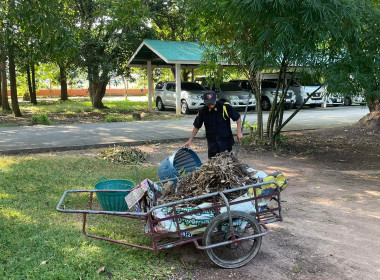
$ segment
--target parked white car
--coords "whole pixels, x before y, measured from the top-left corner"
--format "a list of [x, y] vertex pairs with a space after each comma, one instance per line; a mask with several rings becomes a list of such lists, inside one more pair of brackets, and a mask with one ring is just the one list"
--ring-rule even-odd
[[253, 110], [256, 106], [256, 100], [254, 96], [252, 95], [250, 99], [249, 96], [249, 92], [245, 91], [235, 83], [230, 82], [228, 83], [220, 83], [219, 87], [215, 89], [217, 96], [218, 100], [224, 102], [228, 102], [232, 107], [237, 108], [245, 108], [248, 101], [248, 108]]
[[[261, 83], [261, 94], [262, 102], [261, 100], [263, 110], [270, 110], [271, 107], [274, 101], [274, 97], [276, 92], [277, 84], [277, 80], [263, 80]], [[296, 104], [296, 96], [293, 90], [292, 89], [288, 89], [285, 98], [284, 106], [287, 109], [295, 108]], [[277, 104], [280, 100], [281, 96], [283, 92], [282, 89], [279, 89], [278, 93]]]
[[353, 104], [365, 105], [366, 104], [366, 100], [364, 95], [361, 93], [358, 94], [354, 96], [348, 96], [344, 98], [344, 104], [345, 106], [349, 106]]
[[343, 105], [344, 103], [344, 97], [340, 94], [336, 93], [334, 94], [326, 94], [325, 97], [326, 101], [326, 105], [330, 105], [335, 106]]
[[[274, 97], [276, 90], [276, 81], [271, 82], [269, 81], [262, 81], [261, 88], [261, 96], [262, 100], [261, 104], [263, 110], [269, 110], [271, 107], [273, 103]], [[293, 91], [289, 89], [286, 95], [284, 105], [286, 109], [293, 108], [295, 107], [296, 98]], [[250, 84], [248, 80], [241, 80], [235, 79], [229, 81], [238, 84], [243, 90], [248, 91], [252, 91], [251, 85]], [[282, 91], [283, 90], [279, 90], [279, 96], [281, 95]], [[278, 97], [278, 103], [280, 99]]]
[[[198, 110], [204, 106], [203, 97], [205, 90], [202, 86], [197, 83], [193, 82], [181, 82], [181, 114], [187, 114], [194, 110]], [[175, 82], [160, 82], [156, 85], [154, 94], [155, 96], [156, 106], [158, 110], [162, 111], [166, 108], [176, 108], [176, 86]]]
[[310, 94], [314, 93], [312, 96], [305, 104], [311, 107], [322, 106], [323, 103], [324, 105], [324, 97], [326, 92], [326, 88], [319, 83], [315, 83], [301, 84], [297, 79], [296, 81], [292, 80], [290, 83], [289, 89], [293, 90], [296, 96], [296, 106], [297, 106], [301, 105], [304, 101]]
[[[301, 105], [308, 96], [313, 93], [312, 97], [304, 104], [312, 107], [321, 106], [325, 103], [324, 95], [325, 97], [326, 88], [319, 83], [318, 82], [314, 83], [310, 83], [302, 84], [299, 79], [292, 79], [292, 73], [287, 73], [286, 75], [289, 86], [289, 90], [292, 90], [296, 96], [296, 106]], [[279, 73], [262, 73], [262, 80], [277, 80]]]

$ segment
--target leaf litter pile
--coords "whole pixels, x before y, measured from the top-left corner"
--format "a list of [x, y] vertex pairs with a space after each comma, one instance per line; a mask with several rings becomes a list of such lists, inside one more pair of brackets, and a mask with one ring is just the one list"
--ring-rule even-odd
[[[192, 173], [188, 173], [178, 181], [176, 188], [173, 187], [173, 183], [169, 182], [163, 185], [162, 197], [157, 202], [161, 204], [184, 199], [203, 195], [211, 193], [243, 186], [246, 185], [254, 184], [258, 181], [253, 177], [254, 173], [249, 173], [247, 170], [248, 166], [238, 161], [231, 152], [224, 152], [218, 154], [205, 163], [198, 169]], [[233, 192], [226, 195], [229, 200], [234, 199], [246, 193], [248, 190], [240, 190], [242, 191]], [[186, 205], [192, 205], [195, 201], [197, 205], [206, 202], [212, 202], [212, 198], [199, 199]]]
[[140, 163], [145, 161], [146, 157], [146, 153], [145, 153], [140, 150], [136, 148], [130, 147], [114, 146], [113, 148], [105, 149], [99, 156], [104, 159], [111, 162], [115, 163], [128, 164], [135, 164]]

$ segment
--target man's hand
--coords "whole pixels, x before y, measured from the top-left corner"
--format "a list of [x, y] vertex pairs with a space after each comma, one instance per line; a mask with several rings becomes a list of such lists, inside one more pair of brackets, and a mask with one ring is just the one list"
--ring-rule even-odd
[[183, 147], [188, 148], [191, 146], [192, 142], [192, 140], [191, 142], [190, 140], [186, 142], [183, 146]]
[[242, 133], [241, 132], [237, 132], [237, 140], [240, 144], [241, 141], [244, 137]]
[[183, 147], [189, 148], [191, 145], [195, 136], [199, 130], [199, 128], [196, 128], [194, 125], [192, 133], [189, 139], [184, 145]]

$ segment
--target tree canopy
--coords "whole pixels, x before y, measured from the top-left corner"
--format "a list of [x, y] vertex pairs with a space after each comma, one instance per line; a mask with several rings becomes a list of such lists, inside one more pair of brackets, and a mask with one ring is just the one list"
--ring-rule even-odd
[[[212, 0], [192, 0], [193, 17], [197, 18], [195, 28], [201, 37], [201, 41], [213, 52], [217, 53], [220, 57], [243, 67], [247, 71], [247, 75], [256, 93], [257, 103], [260, 107], [260, 89], [259, 78], [262, 71], [273, 69], [279, 71], [278, 85], [275, 100], [280, 86], [286, 93], [287, 88], [285, 76], [287, 72], [304, 72], [319, 80], [328, 76], [329, 72], [347, 62], [360, 73], [359, 64], [351, 63], [350, 57], [360, 52], [363, 57], [371, 60], [378, 49], [379, 44], [374, 43], [367, 37], [378, 33], [378, 26], [376, 16], [376, 7], [369, 1], [358, 0], [354, 1], [342, 0], [284, 1], [280, 0], [266, 1]], [[280, 97], [280, 104], [273, 104], [268, 120], [267, 135], [272, 143], [288, 120], [283, 123], [283, 103], [285, 94]], [[324, 79], [326, 87], [337, 82], [332, 79]], [[262, 136], [260, 121], [261, 113], [259, 109], [258, 123], [260, 136]], [[342, 84], [347, 79], [347, 75], [338, 77]], [[352, 94], [353, 88], [346, 88], [344, 94]], [[359, 75], [350, 75], [356, 77], [355, 81], [359, 80]], [[371, 62], [371, 71], [376, 69]]]
[[[92, 104], [96, 108], [103, 108], [102, 99], [111, 76], [120, 75], [128, 76], [130, 70], [126, 68], [126, 63], [143, 39], [154, 39], [192, 41], [199, 41], [210, 50], [207, 57], [215, 77], [224, 72], [216, 62], [221, 59], [239, 66], [245, 73], [255, 91], [257, 102], [260, 106], [260, 73], [275, 70], [280, 72], [277, 93], [281, 102], [272, 106], [266, 133], [272, 142], [289, 120], [283, 120], [283, 106], [284, 96], [279, 89], [287, 91], [286, 72], [293, 72], [308, 75], [323, 82], [330, 91], [348, 95], [364, 92], [371, 111], [380, 110], [379, 62], [380, 6], [377, 0], [311, 0], [305, 1], [287, 0], [253, 1], [230, 0], [133, 0], [129, 1], [115, 0], [5, 0], [1, 2], [0, 19], [1, 53], [3, 61], [8, 60], [11, 89], [16, 94], [16, 70], [25, 73], [32, 102], [35, 102], [36, 80], [36, 67], [42, 63], [51, 63], [59, 66], [62, 100], [67, 99], [67, 74], [78, 69], [86, 72]], [[259, 133], [263, 138], [262, 115], [260, 107], [258, 113]], [[15, 114], [19, 115], [16, 97], [13, 101]]]

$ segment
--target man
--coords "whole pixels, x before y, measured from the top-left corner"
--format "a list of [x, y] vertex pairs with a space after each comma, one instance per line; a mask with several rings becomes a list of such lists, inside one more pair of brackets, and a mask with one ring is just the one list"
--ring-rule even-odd
[[198, 114], [194, 120], [192, 133], [188, 141], [183, 146], [189, 148], [192, 143], [195, 136], [204, 123], [205, 127], [208, 146], [208, 158], [210, 158], [221, 152], [227, 151], [231, 151], [234, 143], [230, 120], [231, 119], [237, 123], [237, 141], [240, 142], [243, 137], [241, 130], [241, 119], [239, 113], [227, 103], [216, 101], [216, 93], [213, 91], [207, 91], [203, 96], [205, 106], [199, 110]]

